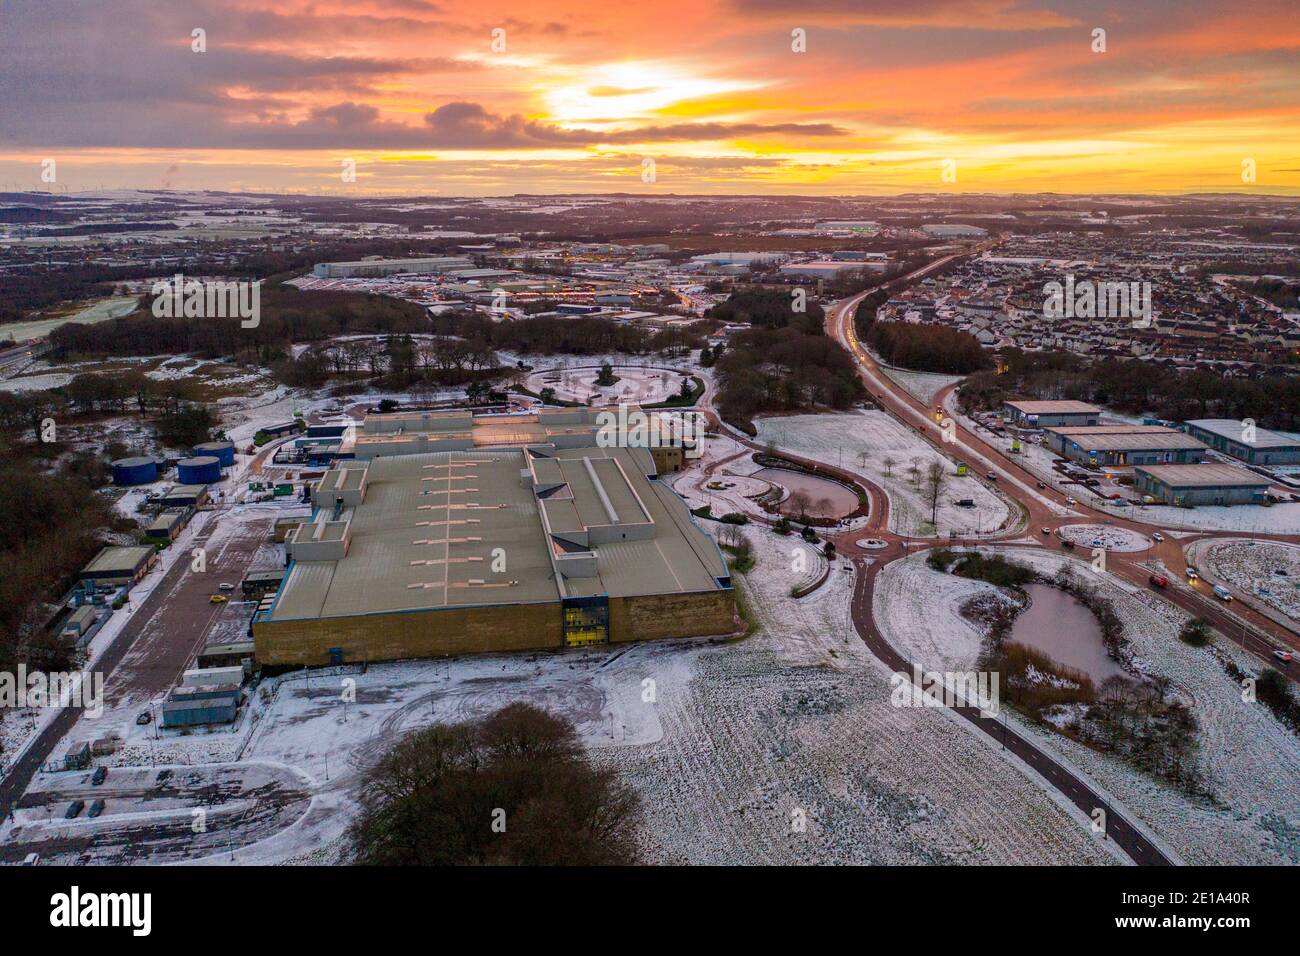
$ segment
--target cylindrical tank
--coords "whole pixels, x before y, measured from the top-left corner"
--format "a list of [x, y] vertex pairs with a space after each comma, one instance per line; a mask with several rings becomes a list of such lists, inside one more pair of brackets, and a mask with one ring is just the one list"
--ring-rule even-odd
[[193, 451], [194, 456], [212, 456], [218, 459], [222, 467], [233, 466], [235, 461], [235, 446], [233, 442], [227, 441], [210, 441], [194, 446]]
[[209, 484], [219, 482], [221, 478], [219, 458], [211, 456], [198, 456], [180, 461], [177, 466], [177, 473], [178, 481], [183, 484]]
[[114, 483], [121, 486], [138, 485], [152, 482], [157, 480], [157, 463], [153, 458], [145, 457], [130, 457], [112, 461], [112, 474]]

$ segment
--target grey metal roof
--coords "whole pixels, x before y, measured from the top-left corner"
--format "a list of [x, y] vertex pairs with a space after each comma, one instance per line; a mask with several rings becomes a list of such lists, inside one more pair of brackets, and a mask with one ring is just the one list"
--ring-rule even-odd
[[1147, 473], [1164, 484], [1173, 487], [1229, 487], [1238, 486], [1267, 487], [1273, 484], [1270, 480], [1241, 467], [1222, 463], [1206, 463], [1202, 464], [1188, 464], [1135, 466], [1135, 471]]
[[[288, 573], [268, 620], [330, 617], [459, 606], [554, 602], [564, 594], [640, 595], [717, 589], [727, 568], [711, 538], [692, 521], [684, 502], [667, 488], [646, 478], [645, 469], [654, 467], [645, 449], [591, 447], [554, 449], [555, 459], [532, 459], [537, 475], [552, 474], [572, 487], [573, 499], [550, 497], [541, 502], [553, 531], [583, 532], [592, 525], [648, 529], [654, 536], [594, 545], [598, 574], [593, 578], [563, 578], [557, 583], [551, 543], [544, 530], [537, 497], [520, 475], [529, 466], [523, 449], [473, 450], [373, 458], [364, 500], [352, 512], [350, 545], [340, 561], [298, 561]], [[493, 570], [493, 557], [504, 557], [504, 571]]]

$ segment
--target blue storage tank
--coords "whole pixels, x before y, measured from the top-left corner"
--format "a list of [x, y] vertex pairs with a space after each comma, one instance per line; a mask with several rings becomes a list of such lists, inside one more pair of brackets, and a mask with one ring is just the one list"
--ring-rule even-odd
[[201, 485], [215, 483], [221, 481], [220, 462], [218, 458], [211, 456], [198, 456], [180, 461], [177, 465], [177, 475], [179, 483], [190, 485], [196, 484]]
[[211, 441], [194, 446], [193, 451], [194, 456], [212, 456], [218, 459], [222, 467], [234, 466], [235, 460], [235, 446], [233, 442], [227, 441]]
[[114, 484], [121, 486], [127, 486], [144, 484], [156, 481], [158, 476], [157, 462], [153, 459], [148, 457], [130, 457], [113, 461], [111, 466]]

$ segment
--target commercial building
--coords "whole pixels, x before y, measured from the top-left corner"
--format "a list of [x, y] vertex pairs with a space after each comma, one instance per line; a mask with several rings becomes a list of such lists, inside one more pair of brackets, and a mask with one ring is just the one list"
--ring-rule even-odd
[[1202, 419], [1185, 422], [1189, 434], [1221, 452], [1253, 465], [1289, 465], [1300, 464], [1300, 441], [1296, 437], [1256, 427], [1240, 420], [1228, 419]]
[[779, 272], [784, 275], [796, 276], [817, 279], [831, 279], [843, 273], [862, 270], [883, 271], [888, 266], [885, 261], [818, 260], [806, 262], [786, 264], [780, 267]]
[[987, 235], [987, 230], [981, 227], [965, 224], [927, 224], [922, 226], [922, 230], [930, 235], [943, 238], [958, 237], [981, 237]]
[[137, 582], [147, 573], [154, 563], [156, 552], [154, 546], [109, 546], [102, 549], [91, 562], [82, 569], [79, 576], [82, 582], [92, 582], [97, 586], [115, 586]]
[[[281, 588], [256, 611], [252, 626], [259, 664], [287, 666], [523, 650], [727, 633], [735, 629], [733, 592], [726, 563], [712, 539], [695, 523], [684, 502], [661, 482], [648, 447], [601, 447], [588, 424], [557, 422], [548, 416], [484, 416], [482, 421], [456, 421], [457, 412], [367, 418], [365, 437], [423, 442], [404, 454], [399, 444], [374, 453], [367, 461], [340, 462], [314, 493], [314, 515], [287, 542], [292, 562]], [[407, 429], [445, 425], [443, 432], [410, 433]], [[564, 415], [589, 415], [589, 409], [563, 409]]]
[[1015, 425], [1027, 428], [1046, 428], [1052, 426], [1068, 426], [1085, 427], [1098, 425], [1101, 411], [1098, 407], [1080, 401], [1068, 400], [1035, 401], [1031, 400], [1004, 401], [1004, 416]]
[[474, 269], [474, 262], [462, 257], [428, 257], [403, 259], [369, 259], [354, 261], [317, 263], [313, 269], [313, 275], [318, 278], [378, 277], [402, 273], [432, 273], [439, 274]]
[[1164, 503], [1186, 506], [1209, 505], [1261, 504], [1266, 501], [1270, 480], [1238, 466], [1218, 463], [1200, 464], [1140, 466], [1134, 468], [1135, 487], [1141, 494], [1150, 496]]
[[1048, 447], [1064, 457], [1091, 467], [1166, 464], [1202, 463], [1208, 450], [1204, 443], [1183, 432], [1160, 426], [1119, 424], [1077, 427], [1073, 426], [1053, 426], [1045, 429]]

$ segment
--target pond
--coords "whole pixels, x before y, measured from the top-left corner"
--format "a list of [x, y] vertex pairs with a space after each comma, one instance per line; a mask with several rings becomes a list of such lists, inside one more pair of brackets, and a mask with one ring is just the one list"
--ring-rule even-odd
[[751, 476], [783, 487], [789, 493], [780, 506], [781, 512], [791, 517], [798, 517], [802, 508], [795, 500], [797, 495], [807, 496], [803, 509], [809, 517], [824, 518], [841, 518], [853, 512], [859, 505], [858, 497], [852, 489], [833, 481], [815, 476], [780, 468], [764, 468]]
[[1109, 676], [1124, 676], [1124, 669], [1108, 655], [1103, 639], [1101, 626], [1089, 608], [1071, 595], [1057, 588], [1045, 584], [1031, 583], [1024, 588], [1030, 599], [1030, 606], [1016, 618], [1009, 636], [1010, 640], [1043, 653], [1059, 664], [1087, 674], [1097, 687]]

